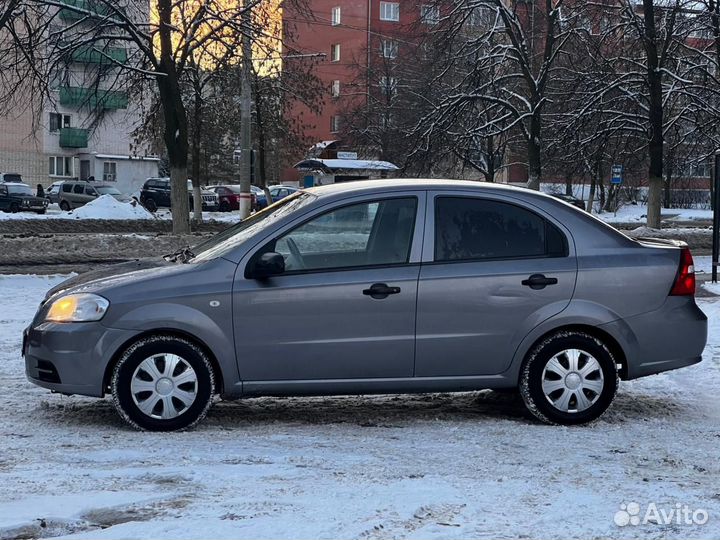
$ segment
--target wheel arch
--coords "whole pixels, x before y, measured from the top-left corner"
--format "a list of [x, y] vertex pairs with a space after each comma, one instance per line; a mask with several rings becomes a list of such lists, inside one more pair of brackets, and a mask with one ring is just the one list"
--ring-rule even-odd
[[608, 348], [612, 354], [615, 361], [620, 367], [618, 370], [619, 377], [623, 380], [627, 378], [628, 368], [627, 357], [622, 347], [616, 338], [608, 332], [596, 326], [587, 324], [577, 323], [579, 324], [568, 324], [556, 327], [546, 331], [538, 337], [523, 351], [521, 361], [519, 364], [520, 370], [527, 360], [532, 351], [541, 343], [549, 337], [560, 332], [582, 332], [590, 335], [602, 341]]
[[209, 346], [202, 340], [188, 332], [172, 328], [157, 328], [139, 333], [128, 339], [119, 346], [112, 356], [105, 369], [102, 387], [103, 394], [107, 394], [115, 367], [119, 361], [122, 355], [132, 344], [141, 339], [153, 336], [159, 335], [175, 337], [185, 339], [191, 342], [202, 350], [207, 356], [214, 371], [214, 377], [215, 385], [214, 392], [217, 394], [222, 394], [224, 390], [224, 380], [223, 373], [217, 358]]

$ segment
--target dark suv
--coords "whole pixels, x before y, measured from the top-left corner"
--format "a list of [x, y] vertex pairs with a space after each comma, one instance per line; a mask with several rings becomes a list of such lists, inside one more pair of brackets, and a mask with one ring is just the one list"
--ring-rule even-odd
[[31, 187], [27, 184], [16, 182], [7, 182], [5, 183], [0, 183], [0, 210], [14, 213], [22, 211], [31, 211], [40, 214], [45, 214], [48, 204], [48, 200], [40, 197], [36, 197]]
[[[148, 178], [142, 188], [140, 194], [140, 201], [149, 211], [154, 212], [157, 208], [162, 207], [170, 208], [171, 204], [171, 190], [169, 178]], [[219, 207], [219, 202], [218, 195], [203, 188], [202, 193], [202, 209], [205, 211], [217, 211]], [[190, 210], [193, 206], [192, 183], [188, 179], [188, 187]]]

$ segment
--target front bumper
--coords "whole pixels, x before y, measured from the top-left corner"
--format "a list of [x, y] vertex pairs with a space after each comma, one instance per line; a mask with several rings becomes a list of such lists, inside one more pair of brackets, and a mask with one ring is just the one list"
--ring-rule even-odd
[[121, 346], [133, 337], [134, 331], [111, 329], [103, 326], [100, 322], [74, 323], [63, 323], [43, 322], [34, 327], [28, 327], [23, 334], [23, 346], [22, 351], [25, 358], [26, 375], [29, 381], [39, 386], [61, 393], [102, 397], [105, 392], [104, 385], [106, 370], [110, 361]]

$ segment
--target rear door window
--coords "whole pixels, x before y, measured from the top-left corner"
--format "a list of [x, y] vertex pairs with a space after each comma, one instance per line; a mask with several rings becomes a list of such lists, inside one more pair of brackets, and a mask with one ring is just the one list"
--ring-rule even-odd
[[511, 259], [566, 256], [567, 252], [567, 242], [564, 235], [554, 225], [535, 213], [520, 206], [495, 200], [466, 197], [437, 197], [435, 205], [435, 261], [451, 261], [497, 259]]
[[76, 184], [73, 188], [73, 193], [78, 194], [82, 194], [84, 190], [84, 186], [81, 184]]
[[70, 193], [72, 190], [72, 184], [63, 184], [62, 187], [62, 191], [65, 193]]

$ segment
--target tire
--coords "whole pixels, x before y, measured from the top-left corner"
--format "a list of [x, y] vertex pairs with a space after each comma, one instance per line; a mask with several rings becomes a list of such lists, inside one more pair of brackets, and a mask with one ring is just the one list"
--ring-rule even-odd
[[9, 208], [9, 212], [12, 213], [18, 213], [19, 211], [19, 207], [17, 203], [12, 203]]
[[[208, 357], [197, 345], [183, 338], [165, 335], [156, 335], [141, 339], [125, 350], [113, 371], [111, 387], [114, 404], [120, 416], [132, 426], [140, 430], [157, 431], [173, 431], [191, 428], [204, 418], [211, 405], [214, 391], [214, 372]], [[176, 384], [167, 383], [172, 379]], [[153, 376], [152, 365], [156, 370]]]
[[219, 207], [219, 211], [222, 212], [228, 212], [231, 210], [230, 205], [227, 201], [223, 201], [220, 205]]
[[66, 211], [70, 211], [71, 209], [70, 205], [67, 201], [63, 200], [64, 201], [61, 201], [59, 205], [61, 210]]
[[520, 374], [520, 394], [529, 412], [543, 422], [551, 424], [572, 425], [587, 423], [597, 419], [609, 408], [617, 391], [619, 381], [615, 359], [606, 345], [600, 340], [586, 333], [577, 331], [561, 331], [543, 340], [528, 355]]
[[42, 215], [46, 213], [46, 210], [40, 210], [36, 211], [37, 214]]
[[153, 199], [151, 198], [147, 198], [144, 203], [144, 206], [149, 212], [154, 213], [157, 211], [157, 205]]

